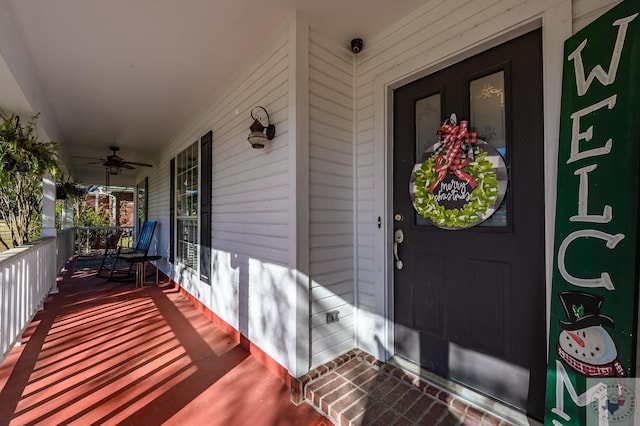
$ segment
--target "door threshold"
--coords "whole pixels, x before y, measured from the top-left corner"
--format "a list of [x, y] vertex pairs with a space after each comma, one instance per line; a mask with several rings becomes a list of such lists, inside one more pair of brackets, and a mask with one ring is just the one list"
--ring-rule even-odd
[[391, 358], [388, 363], [416, 375], [473, 404], [483, 409], [493, 413], [517, 425], [543, 426], [539, 421], [528, 416], [523, 412], [509, 405], [480, 393], [474, 390], [435, 374], [406, 359], [396, 355]]

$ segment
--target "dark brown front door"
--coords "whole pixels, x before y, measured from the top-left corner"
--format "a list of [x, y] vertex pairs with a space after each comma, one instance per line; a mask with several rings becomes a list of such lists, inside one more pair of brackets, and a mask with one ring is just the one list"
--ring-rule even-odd
[[[541, 30], [520, 37], [398, 89], [394, 96], [394, 231], [402, 230], [405, 239], [398, 245], [398, 255], [403, 264], [402, 269], [394, 269], [395, 352], [424, 368], [514, 406], [538, 418], [543, 417], [546, 355], [545, 316], [542, 67], [541, 58]], [[503, 155], [509, 176], [508, 190], [501, 208], [488, 220], [480, 225], [462, 230], [443, 230], [416, 216], [409, 193], [409, 183], [413, 167], [427, 148], [435, 143], [436, 130], [451, 113], [464, 120]]]

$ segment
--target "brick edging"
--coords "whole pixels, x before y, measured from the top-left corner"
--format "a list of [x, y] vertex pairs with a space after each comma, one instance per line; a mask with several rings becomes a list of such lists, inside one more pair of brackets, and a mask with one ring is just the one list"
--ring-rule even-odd
[[[299, 378], [293, 380], [291, 387], [291, 402], [297, 405], [304, 402], [305, 398], [310, 398], [306, 393], [306, 386], [351, 360], [354, 358], [367, 363], [377, 370], [404, 382], [413, 387], [416, 391], [429, 396], [438, 403], [451, 408], [478, 422], [485, 421], [489, 424], [502, 425], [511, 424], [506, 422], [498, 416], [488, 411], [478, 407], [434, 383], [430, 383], [416, 375], [398, 367], [378, 360], [372, 355], [360, 349], [354, 349], [337, 358], [314, 369]], [[329, 410], [319, 409], [324, 414], [329, 415]]]
[[315, 368], [299, 378], [292, 378], [291, 387], [291, 402], [297, 405], [301, 404], [305, 399], [305, 386], [312, 381], [334, 370], [354, 358], [359, 358], [386, 373], [401, 379], [417, 388], [419, 390], [424, 392], [427, 388], [432, 386], [418, 377], [399, 368], [381, 361], [377, 359], [372, 355], [358, 348], [355, 348], [331, 361], [330, 361]]
[[348, 352], [330, 361], [315, 368], [299, 378], [292, 378], [290, 399], [293, 404], [298, 405], [302, 403], [305, 399], [304, 393], [305, 387], [308, 383], [333, 370], [364, 353], [375, 360], [373, 356], [367, 354], [359, 349], [353, 349]]
[[292, 378], [291, 389], [291, 402], [298, 405], [305, 400], [304, 390], [307, 384], [325, 374], [339, 367], [354, 358], [359, 358], [380, 369], [388, 373], [390, 369], [396, 369], [402, 372], [401, 370], [377, 360], [374, 356], [358, 348], [355, 348], [331, 361], [330, 361], [315, 368], [299, 378]]

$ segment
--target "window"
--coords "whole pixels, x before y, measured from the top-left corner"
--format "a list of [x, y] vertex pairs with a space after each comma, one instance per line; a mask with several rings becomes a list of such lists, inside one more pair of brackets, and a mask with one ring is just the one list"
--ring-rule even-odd
[[199, 204], [198, 195], [199, 183], [198, 168], [199, 162], [198, 143], [197, 141], [179, 154], [176, 159], [175, 211], [176, 217], [176, 239], [177, 243], [176, 252], [176, 260], [188, 267], [197, 270], [198, 250], [198, 210]]
[[200, 280], [208, 284], [211, 276], [211, 220], [212, 154], [212, 132], [210, 131], [201, 138], [200, 143], [196, 142], [187, 148], [170, 161], [170, 189], [172, 196], [170, 200], [170, 247], [169, 258], [171, 262], [175, 261], [199, 273]]
[[[477, 131], [479, 138], [493, 146], [507, 162], [507, 141], [505, 102], [506, 75], [504, 70], [500, 70], [491, 74], [469, 81], [470, 121]], [[493, 215], [477, 226], [486, 227], [499, 227], [506, 228], [508, 224], [508, 214], [509, 196], [507, 192], [503, 202]]]

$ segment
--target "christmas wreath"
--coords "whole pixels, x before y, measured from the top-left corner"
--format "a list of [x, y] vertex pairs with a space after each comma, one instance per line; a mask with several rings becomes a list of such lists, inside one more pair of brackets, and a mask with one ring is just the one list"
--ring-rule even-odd
[[468, 131], [468, 123], [462, 120], [459, 125], [450, 119], [437, 131], [438, 142], [425, 153], [425, 161], [415, 166], [410, 185], [410, 190], [415, 210], [422, 216], [432, 222], [436, 226], [446, 229], [462, 229], [477, 225], [492, 215], [503, 200], [506, 189], [506, 169], [503, 159], [492, 146], [483, 141], [477, 139], [477, 133]]

